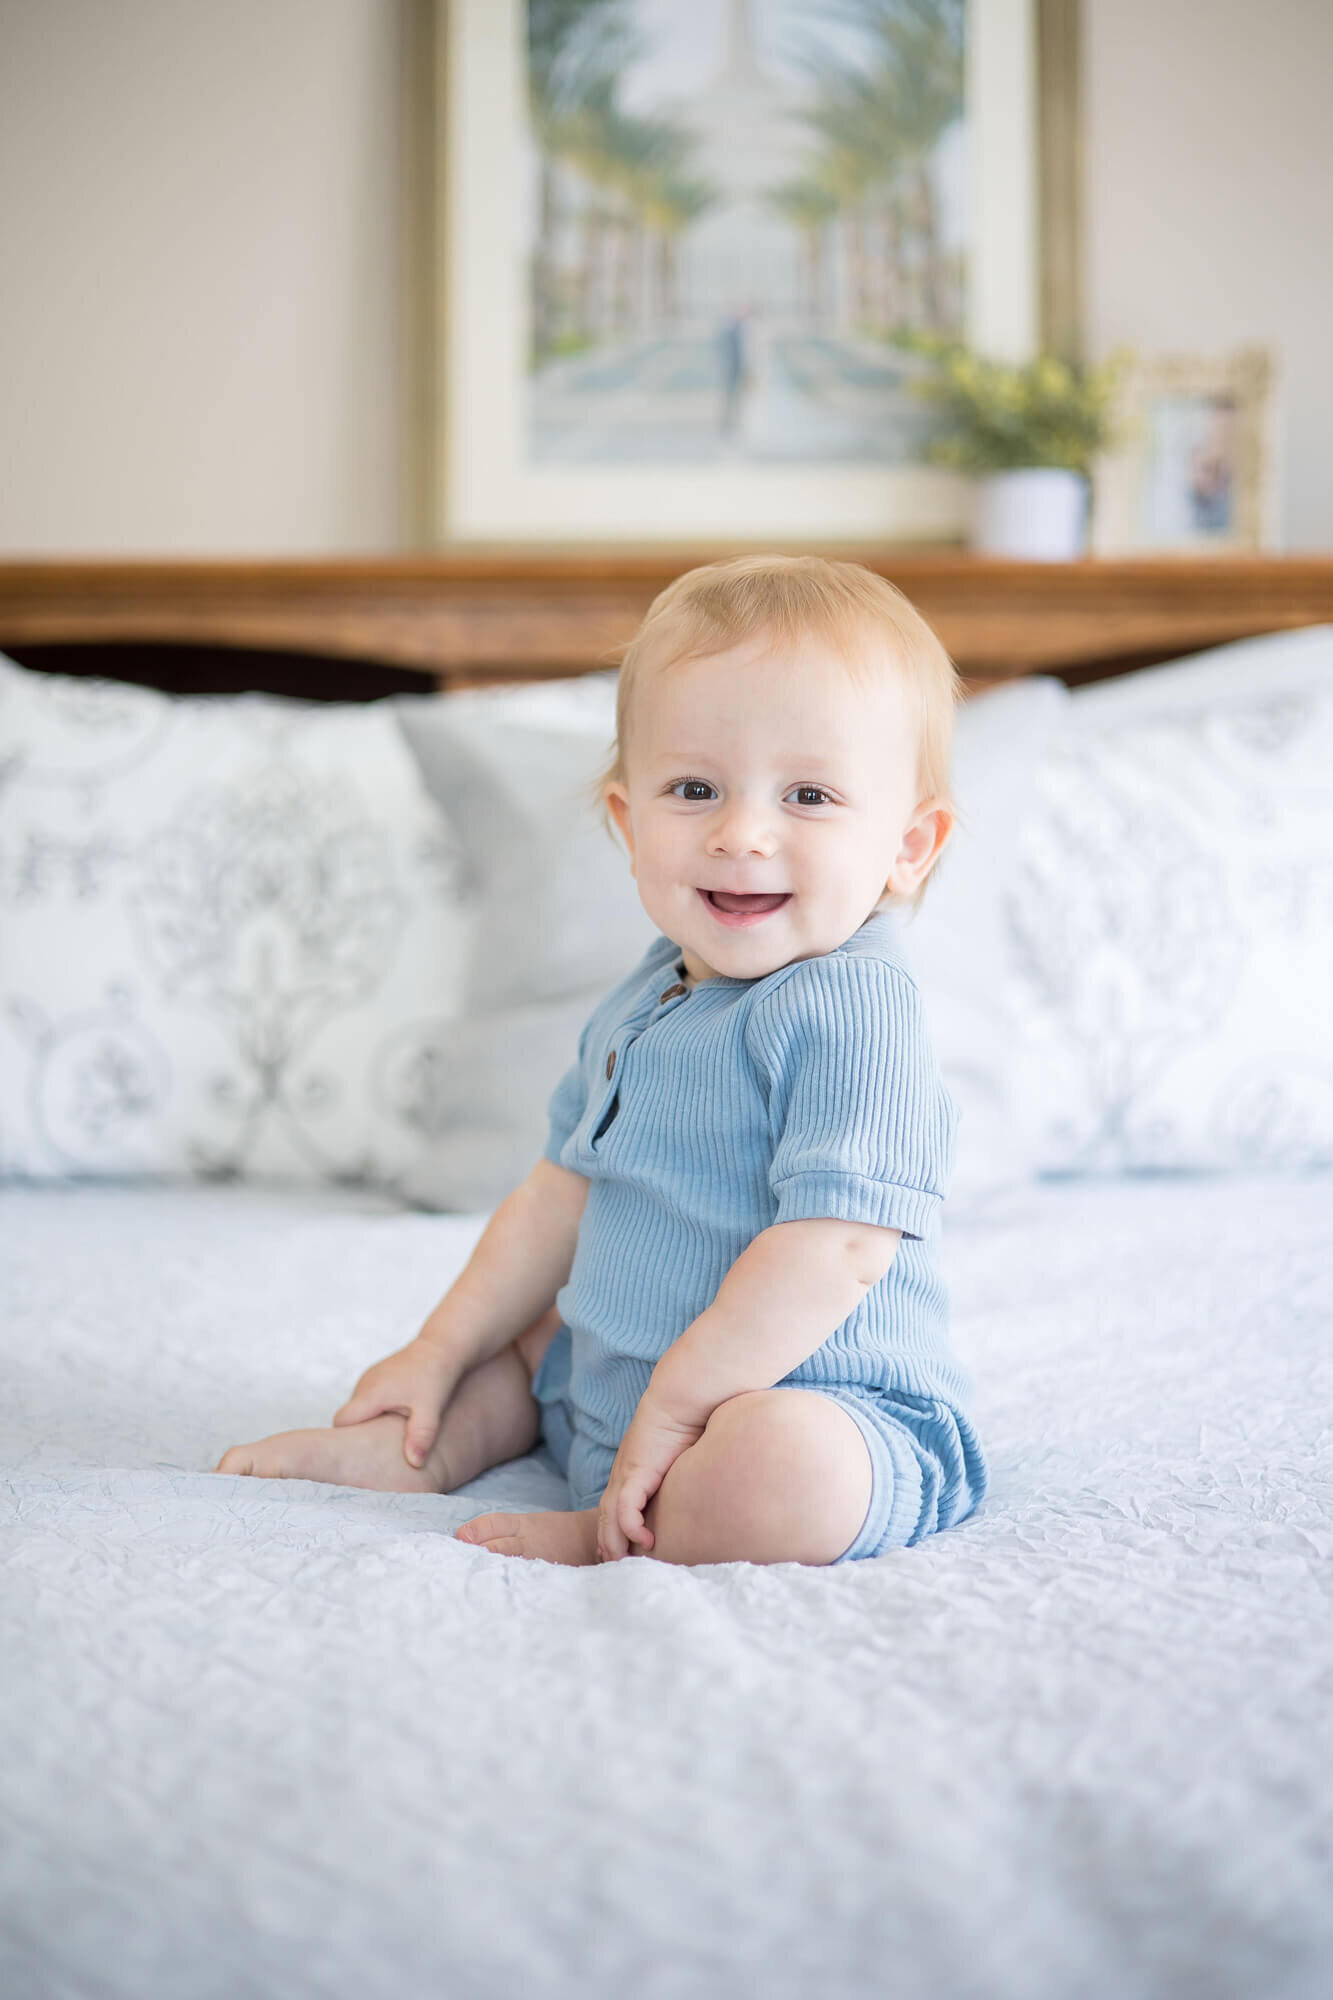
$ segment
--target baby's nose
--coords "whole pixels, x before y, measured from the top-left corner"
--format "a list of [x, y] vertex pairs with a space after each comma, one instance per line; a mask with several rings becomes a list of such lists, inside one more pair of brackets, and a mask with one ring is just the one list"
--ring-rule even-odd
[[713, 827], [709, 843], [710, 852], [735, 855], [744, 854], [771, 855], [776, 845], [776, 835], [771, 816], [761, 805], [735, 800], [725, 809]]

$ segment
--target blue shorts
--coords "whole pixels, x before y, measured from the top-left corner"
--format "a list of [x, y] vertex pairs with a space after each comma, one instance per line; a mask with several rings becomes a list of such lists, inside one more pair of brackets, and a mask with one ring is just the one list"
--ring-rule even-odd
[[[783, 1382], [776, 1386], [816, 1390], [845, 1408], [864, 1436], [871, 1462], [872, 1488], [868, 1510], [858, 1534], [836, 1562], [874, 1557], [911, 1544], [964, 1518], [983, 1497], [986, 1481], [984, 1462], [970, 1425], [947, 1405], [936, 1400], [850, 1384]], [[533, 1378], [532, 1391], [541, 1408], [541, 1436], [571, 1487], [573, 1505], [580, 1508], [595, 1505], [608, 1480], [615, 1453], [578, 1433], [569, 1388], [572, 1345], [569, 1329], [562, 1325], [550, 1342]]]

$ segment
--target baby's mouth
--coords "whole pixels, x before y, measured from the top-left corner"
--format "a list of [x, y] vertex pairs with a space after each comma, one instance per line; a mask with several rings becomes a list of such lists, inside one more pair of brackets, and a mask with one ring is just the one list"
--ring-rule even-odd
[[789, 892], [744, 894], [720, 891], [700, 890], [700, 894], [717, 909], [727, 913], [756, 915], [770, 913], [789, 900]]

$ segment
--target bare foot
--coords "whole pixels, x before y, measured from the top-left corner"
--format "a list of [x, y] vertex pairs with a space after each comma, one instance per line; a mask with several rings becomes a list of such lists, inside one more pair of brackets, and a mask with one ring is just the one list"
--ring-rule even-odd
[[576, 1511], [552, 1511], [526, 1514], [490, 1513], [471, 1519], [456, 1531], [455, 1539], [503, 1554], [569, 1565], [585, 1565], [597, 1563], [597, 1508]]
[[451, 1479], [437, 1442], [421, 1468], [413, 1468], [405, 1458], [402, 1444], [407, 1420], [396, 1413], [387, 1413], [360, 1423], [334, 1428], [289, 1431], [227, 1450], [215, 1468], [216, 1473], [264, 1478], [292, 1478], [388, 1491], [441, 1493], [451, 1490]]

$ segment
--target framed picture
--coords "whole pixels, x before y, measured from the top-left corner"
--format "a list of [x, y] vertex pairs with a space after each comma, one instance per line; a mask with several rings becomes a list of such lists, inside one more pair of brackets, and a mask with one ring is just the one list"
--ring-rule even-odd
[[925, 416], [910, 387], [918, 360], [896, 342], [903, 331], [933, 331], [1015, 359], [1033, 352], [1051, 311], [1049, 270], [1042, 271], [1037, 160], [1040, 133], [1058, 132], [1073, 149], [1071, 106], [1044, 116], [1037, 79], [1043, 15], [1065, 25], [1063, 79], [1073, 92], [1072, 0], [524, 0], [436, 0], [437, 257], [434, 290], [430, 538], [438, 542], [840, 543], [962, 539], [969, 519], [966, 482], [925, 462]]
[[1274, 353], [1266, 348], [1247, 348], [1219, 358], [1163, 357], [1134, 363], [1126, 377], [1118, 419], [1119, 443], [1100, 468], [1096, 479], [1093, 542], [1097, 554], [1218, 554], [1261, 551], [1277, 545], [1274, 513], [1273, 414], [1276, 368]]

